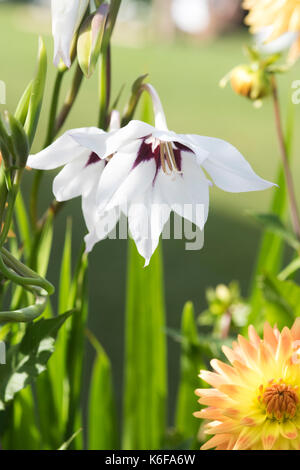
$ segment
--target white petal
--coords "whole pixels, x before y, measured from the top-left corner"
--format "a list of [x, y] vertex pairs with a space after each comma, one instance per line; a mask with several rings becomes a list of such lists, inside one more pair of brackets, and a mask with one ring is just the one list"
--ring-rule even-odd
[[255, 173], [250, 165], [236, 148], [227, 142], [220, 139], [198, 136], [192, 136], [209, 154], [208, 158], [201, 164], [212, 178], [215, 184], [222, 189], [229, 192], [242, 192], [263, 190], [276, 185], [261, 178]]
[[270, 35], [272, 34], [273, 28], [272, 26], [269, 27], [261, 28], [260, 32], [255, 35], [256, 43], [257, 48], [258, 47], [259, 51], [265, 54], [270, 54], [279, 53], [286, 50], [290, 48], [297, 39], [299, 33], [293, 32], [287, 32], [283, 34], [276, 39], [270, 42], [265, 43]]
[[128, 220], [130, 233], [135, 242], [139, 253], [145, 260], [145, 267], [149, 264], [151, 257], [158, 245], [160, 236], [163, 230], [164, 225], [168, 221], [170, 213], [170, 207], [163, 202], [159, 187], [155, 185], [138, 197], [136, 197], [130, 205], [128, 211]]
[[96, 188], [105, 165], [104, 161], [100, 160], [98, 162], [87, 165], [89, 159], [90, 151], [86, 149], [84, 155], [69, 163], [65, 166], [55, 178], [53, 182], [53, 193], [58, 201], [63, 201], [71, 199], [81, 195], [86, 198], [92, 190], [96, 193]]
[[105, 158], [113, 154], [119, 150], [123, 150], [125, 146], [137, 140], [150, 134], [155, 129], [151, 126], [141, 121], [131, 121], [128, 125], [118, 130], [108, 133], [105, 142], [105, 149], [103, 149], [103, 141], [99, 142], [97, 135], [91, 135], [87, 138], [84, 134], [79, 135], [75, 132], [72, 132], [72, 137], [80, 144], [90, 149], [99, 156], [104, 155], [100, 158]]
[[92, 250], [95, 244], [102, 240], [106, 238], [115, 227], [118, 222], [120, 216], [120, 212], [119, 208], [115, 208], [112, 210], [104, 213], [100, 216], [98, 215], [97, 208], [89, 203], [88, 199], [83, 198], [82, 203], [82, 207], [86, 223], [89, 229], [89, 233], [85, 236], [86, 250], [88, 253]]
[[182, 152], [182, 174], [166, 175], [160, 171], [156, 183], [161, 189], [165, 201], [168, 202], [174, 212], [198, 226], [202, 230], [207, 219], [209, 204], [209, 183], [197, 162], [195, 155], [186, 152]]
[[135, 141], [127, 146], [121, 151], [116, 153], [106, 166], [102, 174], [97, 191], [97, 199], [99, 206], [99, 211], [102, 211], [114, 194], [133, 168], [141, 142], [139, 141]]
[[[27, 161], [27, 165], [32, 168], [38, 169], [49, 170], [57, 168], [66, 164], [76, 159], [81, 156], [85, 155], [86, 149], [77, 143], [72, 137], [72, 132], [76, 132], [76, 135], [85, 135], [86, 137], [92, 133], [94, 133], [98, 130], [95, 128], [82, 128], [80, 129], [76, 129], [72, 131], [67, 131], [52, 144], [40, 152], [34, 155], [30, 155]], [[106, 136], [106, 134], [99, 130], [98, 138], [103, 140]]]
[[82, 19], [90, 0], [51, 0], [52, 26], [52, 31], [54, 39], [54, 63], [57, 67], [61, 58], [66, 66], [70, 67], [71, 64], [70, 59], [70, 48], [73, 37]]
[[112, 209], [113, 207], [127, 205], [140, 194], [142, 194], [153, 184], [156, 171], [156, 165], [153, 159], [143, 162], [137, 165], [129, 174], [117, 190], [109, 202], [106, 208], [108, 210]]

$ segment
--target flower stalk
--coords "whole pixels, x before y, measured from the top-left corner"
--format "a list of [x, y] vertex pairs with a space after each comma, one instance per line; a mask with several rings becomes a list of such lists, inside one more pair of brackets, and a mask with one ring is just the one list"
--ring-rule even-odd
[[290, 205], [291, 218], [292, 222], [294, 231], [298, 239], [300, 239], [300, 220], [293, 180], [289, 164], [284, 135], [282, 127], [280, 108], [279, 102], [277, 85], [276, 80], [274, 74], [272, 77], [272, 93], [274, 108], [275, 121], [278, 138], [281, 154], [286, 181]]

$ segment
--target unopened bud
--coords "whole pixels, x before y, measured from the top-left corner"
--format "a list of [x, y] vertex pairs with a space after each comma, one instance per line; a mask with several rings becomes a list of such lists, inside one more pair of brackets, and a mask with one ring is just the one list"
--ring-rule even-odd
[[251, 66], [247, 65], [242, 65], [235, 68], [231, 73], [230, 82], [233, 89], [236, 93], [255, 101], [263, 98], [267, 96], [271, 93], [271, 83], [270, 74], [264, 70], [259, 69], [255, 69]]
[[12, 115], [7, 111], [6, 111], [0, 121], [0, 143], [1, 151], [6, 167], [23, 168], [26, 166], [26, 162], [29, 154], [29, 145], [27, 136], [21, 123]]
[[90, 78], [94, 71], [96, 66], [101, 49], [107, 19], [109, 11], [109, 6], [107, 3], [103, 3], [96, 11], [86, 19], [80, 29], [77, 45], [77, 51], [78, 61], [82, 71], [87, 78]]

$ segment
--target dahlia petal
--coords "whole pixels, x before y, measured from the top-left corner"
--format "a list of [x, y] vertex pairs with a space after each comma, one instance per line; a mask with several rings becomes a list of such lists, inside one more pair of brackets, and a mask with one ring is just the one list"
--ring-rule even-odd
[[273, 422], [269, 420], [267, 420], [264, 425], [262, 432], [262, 442], [264, 450], [271, 450], [276, 442], [280, 434], [280, 426], [278, 422]]
[[288, 420], [286, 421], [281, 423], [280, 426], [280, 432], [283, 437], [287, 439], [296, 439], [298, 436], [298, 431], [296, 426], [292, 421]]
[[241, 400], [245, 399], [245, 396], [249, 394], [249, 388], [243, 386], [232, 384], [222, 384], [224, 385], [220, 385], [219, 390], [228, 396], [233, 400]]
[[232, 401], [228, 397], [212, 396], [204, 396], [198, 400], [198, 404], [199, 403], [202, 405], [212, 406], [221, 408], [225, 408], [229, 406]]
[[294, 341], [300, 340], [300, 317], [298, 317], [295, 321], [291, 329], [291, 334]]
[[220, 423], [218, 420], [215, 425], [212, 426], [212, 423], [209, 423], [205, 432], [207, 434], [216, 434], [227, 433], [231, 433], [237, 430], [240, 426], [236, 421], [232, 420], [228, 420], [228, 421]]
[[229, 380], [225, 378], [225, 377], [215, 373], [207, 371], [201, 371], [199, 377], [210, 385], [214, 387], [217, 387], [227, 381]]
[[256, 430], [251, 432], [247, 429], [243, 429], [240, 433], [236, 441], [232, 450], [245, 450], [250, 449], [259, 438], [258, 434]]
[[265, 322], [264, 327], [264, 342], [268, 344], [274, 355], [276, 352], [278, 342], [273, 329], [268, 322]]
[[204, 419], [210, 419], [214, 420], [217, 419], [222, 418], [222, 414], [219, 410], [218, 408], [212, 407], [207, 407], [197, 412], [193, 413], [193, 415], [199, 418]]
[[244, 358], [247, 364], [256, 366], [257, 364], [258, 355], [258, 351], [250, 342], [246, 340], [243, 336], [239, 335], [238, 338], [238, 342], [242, 352]]
[[229, 441], [231, 436], [230, 434], [221, 434], [213, 437], [208, 441], [201, 447], [201, 450], [207, 450], [223, 444]]
[[239, 379], [238, 375], [234, 369], [234, 368], [216, 359], [211, 360], [211, 365], [215, 371], [219, 374], [229, 382]]
[[222, 346], [222, 350], [224, 354], [231, 363], [232, 363], [237, 360], [241, 359], [240, 355], [237, 354], [237, 353], [227, 346], [223, 345], [225, 346]]
[[276, 354], [276, 360], [279, 361], [284, 361], [289, 360], [293, 352], [293, 339], [290, 331], [286, 326], [282, 331], [280, 335], [277, 349]]
[[261, 340], [254, 327], [252, 326], [254, 325], [250, 325], [248, 329], [248, 332], [249, 338], [251, 342], [256, 347], [260, 346]]

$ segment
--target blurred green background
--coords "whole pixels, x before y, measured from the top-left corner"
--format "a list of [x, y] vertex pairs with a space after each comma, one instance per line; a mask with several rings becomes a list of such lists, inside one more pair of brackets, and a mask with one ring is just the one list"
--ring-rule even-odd
[[[242, 45], [252, 40], [244, 30], [228, 33], [219, 38], [202, 41], [189, 41], [183, 38], [163, 43], [139, 32], [135, 43], [132, 36], [128, 42], [121, 30], [117, 31], [113, 51], [113, 97], [117, 94], [122, 84], [126, 85], [122, 103], [123, 107], [133, 81], [142, 73], [149, 73], [149, 80], [157, 88], [165, 108], [170, 129], [183, 133], [195, 133], [226, 139], [240, 149], [258, 174], [267, 179], [274, 180], [279, 162], [279, 157], [273, 121], [271, 103], [267, 101], [261, 109], [257, 110], [247, 100], [234, 95], [230, 88], [223, 90], [218, 87], [219, 80], [234, 66], [245, 61], [242, 50]], [[226, 193], [214, 187], [211, 191], [210, 215], [206, 226], [204, 247], [200, 252], [185, 251], [184, 241], [169, 240], [163, 243], [165, 267], [166, 302], [168, 315], [167, 322], [169, 327], [179, 329], [182, 306], [186, 300], [193, 300], [199, 313], [205, 306], [205, 288], [222, 283], [228, 283], [234, 279], [240, 281], [243, 294], [247, 294], [260, 237], [260, 230], [252, 220], [247, 210], [267, 211], [274, 189], [264, 192], [241, 194]], [[53, 46], [50, 31], [50, 15], [40, 15], [29, 6], [0, 3], [0, 77], [7, 85], [7, 108], [13, 111], [25, 87], [33, 75], [37, 46], [37, 34], [43, 34], [49, 55], [49, 68], [46, 100], [43, 107], [42, 118], [34, 146], [34, 151], [40, 149], [45, 135], [47, 114], [55, 70], [52, 61]], [[98, 244], [90, 256], [90, 298], [89, 327], [102, 343], [112, 361], [116, 388], [120, 405], [122, 396], [122, 369], [124, 350], [123, 339], [127, 241], [106, 241]], [[73, 216], [74, 260], [81, 247], [85, 230], [79, 199], [68, 202], [57, 218], [54, 247], [50, 262], [49, 279], [56, 283], [67, 217]], [[84, 82], [79, 98], [64, 129], [97, 124], [97, 79], [95, 75], [89, 82]], [[170, 340], [168, 353], [170, 398], [170, 413], [174, 403], [179, 369], [178, 360], [179, 346]], [[290, 98], [292, 80], [300, 78], [299, 66], [280, 80], [281, 94], [285, 112]], [[51, 201], [51, 184], [54, 174], [48, 173], [44, 177], [40, 205], [41, 209]], [[295, 130], [293, 171], [298, 173], [300, 165], [297, 153], [299, 146], [299, 134]], [[23, 186], [25, 197], [30, 193], [31, 176], [28, 171]], [[87, 377], [90, 372], [92, 351], [88, 348], [85, 371]], [[294, 106], [294, 112], [299, 119], [300, 107]], [[64, 85], [64, 93], [69, 83], [67, 78]]]

